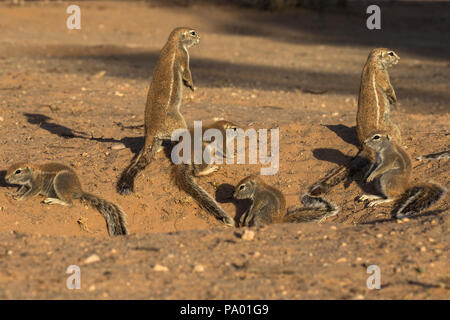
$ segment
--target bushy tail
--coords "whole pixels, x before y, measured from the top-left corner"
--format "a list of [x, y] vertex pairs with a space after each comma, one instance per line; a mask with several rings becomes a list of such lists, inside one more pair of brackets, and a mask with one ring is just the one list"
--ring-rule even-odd
[[446, 188], [437, 184], [431, 183], [425, 183], [412, 187], [405, 192], [399, 200], [397, 200], [392, 213], [395, 218], [401, 218], [413, 216], [421, 213], [421, 212], [440, 200], [447, 192]]
[[151, 161], [152, 156], [155, 152], [153, 144], [147, 148], [144, 146], [141, 150], [136, 158], [132, 160], [130, 164], [124, 169], [120, 176], [116, 186], [116, 189], [119, 194], [126, 195], [130, 194], [134, 192], [134, 184], [135, 178], [139, 172], [143, 171], [148, 165]]
[[220, 221], [226, 225], [235, 227], [235, 222], [204, 189], [199, 186], [194, 179], [193, 174], [193, 169], [192, 165], [188, 164], [175, 165], [173, 171], [175, 180], [178, 186], [187, 193], [194, 198], [194, 199], [199, 205], [201, 207], [209, 213], [216, 217]]
[[343, 165], [333, 169], [326, 174], [327, 175], [309, 187], [309, 194], [313, 196], [318, 196], [326, 193], [333, 187], [337, 185], [341, 182], [356, 174], [366, 167], [369, 163], [367, 156], [367, 151], [364, 149], [361, 151], [347, 163]]
[[450, 158], [450, 150], [446, 150], [441, 152], [428, 154], [427, 155], [423, 155], [416, 158], [418, 160], [438, 160], [443, 159]]
[[124, 235], [128, 234], [126, 218], [125, 214], [120, 207], [110, 202], [88, 193], [84, 193], [81, 198], [82, 201], [84, 201], [99, 211], [104, 218], [105, 219], [109, 235], [112, 236], [120, 235]]
[[332, 216], [336, 215], [339, 211], [338, 207], [332, 203], [328, 202], [320, 197], [314, 197], [308, 194], [304, 194], [301, 199], [303, 206], [293, 206], [288, 208], [286, 216], [286, 222], [299, 222], [322, 221]]

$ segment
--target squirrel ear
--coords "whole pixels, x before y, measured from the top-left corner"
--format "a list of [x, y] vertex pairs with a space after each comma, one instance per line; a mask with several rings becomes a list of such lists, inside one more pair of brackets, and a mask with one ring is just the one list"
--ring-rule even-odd
[[390, 135], [386, 135], [387, 139], [387, 140], [391, 140], [391, 139]]

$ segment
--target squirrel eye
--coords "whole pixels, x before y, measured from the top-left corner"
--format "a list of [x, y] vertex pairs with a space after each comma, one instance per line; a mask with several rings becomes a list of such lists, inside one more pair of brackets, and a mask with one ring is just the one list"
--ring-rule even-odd
[[245, 185], [241, 185], [239, 188], [239, 190], [244, 190], [245, 189]]
[[392, 51], [388, 53], [390, 56], [394, 56], [394, 53]]
[[190, 30], [190, 35], [195, 36], [196, 34], [196, 33], [193, 29], [191, 32]]
[[20, 174], [21, 172], [21, 170], [19, 169], [15, 171], [15, 174]]
[[372, 138], [375, 140], [376, 140], [380, 139], [380, 135], [376, 135]]

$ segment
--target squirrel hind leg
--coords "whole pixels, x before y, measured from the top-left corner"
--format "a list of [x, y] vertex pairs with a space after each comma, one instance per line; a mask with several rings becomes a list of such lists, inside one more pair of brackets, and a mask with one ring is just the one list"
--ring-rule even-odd
[[380, 204], [389, 203], [395, 200], [394, 198], [387, 198], [385, 199], [381, 199], [373, 200], [368, 203], [368, 207], [372, 207], [380, 205]]
[[64, 201], [57, 198], [49, 198], [51, 197], [47, 198], [42, 201], [43, 203], [52, 205], [53, 204], [57, 204], [67, 206], [71, 206], [72, 204], [72, 202], [69, 203], [69, 202]]
[[200, 166], [194, 165], [194, 175], [197, 177], [205, 176], [213, 173], [219, 170], [219, 167], [215, 165], [210, 164], [206, 166], [198, 165]]
[[368, 200], [366, 201], [371, 201], [383, 199], [384, 198], [378, 195], [368, 194], [364, 194], [358, 197], [358, 201], [362, 202]]
[[[81, 185], [77, 177], [73, 172], [67, 171], [62, 171], [56, 175], [53, 184], [53, 189], [45, 200], [50, 200], [44, 203], [55, 203], [70, 206], [74, 203], [72, 201], [77, 194], [81, 194]], [[54, 201], [53, 195], [56, 195], [56, 198], [60, 201]]]
[[147, 142], [141, 150], [138, 155], [124, 170], [121, 174], [118, 181], [116, 186], [116, 190], [119, 194], [124, 195], [128, 195], [134, 192], [134, 184], [136, 176], [147, 167], [157, 153], [162, 150], [162, 146], [163, 140], [159, 138], [154, 137], [152, 142], [147, 146]]

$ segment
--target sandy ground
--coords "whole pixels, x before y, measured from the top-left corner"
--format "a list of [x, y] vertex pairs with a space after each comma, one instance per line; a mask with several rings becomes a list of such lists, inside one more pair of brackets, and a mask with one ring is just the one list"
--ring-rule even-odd
[[[150, 7], [144, 3], [82, 2], [82, 30], [68, 30], [65, 25], [67, 4], [36, 3], [14, 8], [0, 2], [0, 160], [2, 171], [16, 161], [44, 162], [59, 161], [71, 165], [79, 174], [85, 189], [119, 204], [127, 214], [131, 236], [109, 240], [102, 217], [94, 210], [77, 203], [71, 208], [43, 205], [39, 197], [20, 203], [11, 198], [16, 188], [6, 184], [0, 170], [0, 298], [77, 298], [238, 299], [373, 298], [378, 299], [449, 298], [450, 283], [448, 249], [450, 221], [448, 196], [425, 215], [402, 223], [389, 220], [390, 205], [367, 209], [354, 199], [363, 192], [357, 183], [337, 187], [327, 196], [342, 209], [339, 214], [322, 224], [275, 225], [256, 231], [253, 240], [242, 239], [243, 230], [225, 229], [170, 182], [170, 162], [162, 153], [137, 180], [135, 196], [119, 196], [114, 189], [117, 176], [143, 144], [142, 130], [123, 129], [118, 125], [141, 125], [149, 81], [160, 49], [175, 26], [190, 26], [199, 31], [201, 44], [191, 50], [191, 69], [197, 91], [185, 93], [182, 109], [188, 123], [224, 118], [252, 128], [280, 128], [280, 169], [276, 175], [263, 177], [265, 181], [279, 188], [286, 196], [288, 206], [297, 204], [301, 193], [318, 178], [356, 153], [355, 119], [360, 74], [370, 49], [381, 46], [395, 50], [402, 60], [389, 71], [399, 102], [391, 116], [401, 129], [404, 145], [412, 157], [449, 148], [450, 48], [448, 37], [450, 10], [448, 4], [406, 4], [382, 8], [382, 31], [366, 30], [364, 9], [319, 13], [301, 10], [274, 13], [226, 7], [195, 6], [185, 7]], [[226, 165], [213, 175], [199, 179], [201, 185], [220, 200], [225, 210], [234, 216], [239, 209], [226, 199], [232, 185], [247, 175], [259, 172], [261, 165]], [[432, 180], [448, 187], [448, 160], [421, 162], [413, 160], [415, 181]], [[77, 264], [82, 269], [82, 290], [68, 290], [65, 285], [67, 266]], [[368, 290], [366, 268], [373, 263], [381, 267], [382, 290]], [[85, 259], [95, 254], [100, 258], [98, 262], [86, 264]], [[121, 143], [126, 147], [119, 150], [111, 147]]]

